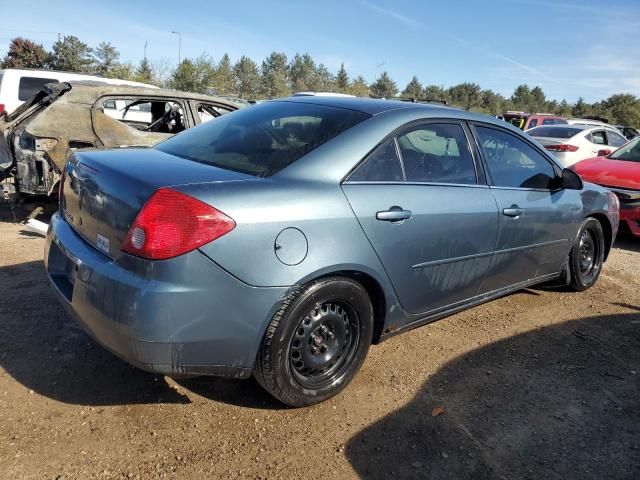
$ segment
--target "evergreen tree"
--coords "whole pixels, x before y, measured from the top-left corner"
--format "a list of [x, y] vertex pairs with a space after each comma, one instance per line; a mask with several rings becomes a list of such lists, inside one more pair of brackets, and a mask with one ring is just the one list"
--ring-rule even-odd
[[403, 89], [402, 95], [418, 100], [422, 98], [423, 91], [423, 87], [416, 76], [413, 76], [412, 80], [408, 83], [404, 90]]
[[60, 40], [56, 41], [53, 45], [50, 57], [50, 65], [52, 69], [64, 71], [79, 72], [94, 72], [94, 60], [92, 56], [92, 49], [86, 44], [82, 42], [75, 36], [65, 36]]
[[398, 92], [397, 84], [391, 79], [386, 71], [382, 73], [370, 87], [371, 94], [375, 97], [384, 98], [390, 98], [395, 97]]
[[257, 65], [253, 60], [243, 55], [234, 66], [233, 69], [235, 81], [236, 91], [239, 96], [244, 99], [255, 99], [260, 90], [260, 76]]
[[337, 74], [336, 79], [336, 86], [338, 91], [344, 93], [348, 91], [349, 85], [349, 77], [345, 68], [344, 63], [341, 63], [341, 66]]

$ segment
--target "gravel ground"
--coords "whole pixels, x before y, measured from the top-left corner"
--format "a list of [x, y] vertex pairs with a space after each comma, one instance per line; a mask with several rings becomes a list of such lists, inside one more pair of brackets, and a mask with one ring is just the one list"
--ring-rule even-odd
[[372, 348], [360, 374], [340, 396], [310, 409], [288, 409], [269, 397], [253, 380], [241, 381], [201, 378], [178, 382], [134, 369], [100, 348], [72, 322], [50, 293], [42, 263], [43, 239], [12, 222], [12, 214], [4, 208], [0, 213], [0, 479], [262, 478], [424, 478], [569, 479], [640, 478], [640, 239], [620, 238], [595, 288], [580, 294], [536, 289], [526, 290], [404, 334]]

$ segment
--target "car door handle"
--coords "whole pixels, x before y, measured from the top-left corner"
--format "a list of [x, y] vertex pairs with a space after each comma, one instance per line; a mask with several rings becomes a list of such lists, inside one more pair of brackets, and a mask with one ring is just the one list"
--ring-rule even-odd
[[376, 213], [376, 219], [382, 221], [399, 222], [411, 218], [411, 211], [407, 210], [403, 210], [402, 207], [396, 206], [391, 206], [388, 210], [384, 211], [380, 211]]
[[525, 211], [521, 208], [511, 207], [513, 208], [507, 208], [503, 209], [503, 215], [510, 217], [517, 217], [521, 216], [524, 212]]

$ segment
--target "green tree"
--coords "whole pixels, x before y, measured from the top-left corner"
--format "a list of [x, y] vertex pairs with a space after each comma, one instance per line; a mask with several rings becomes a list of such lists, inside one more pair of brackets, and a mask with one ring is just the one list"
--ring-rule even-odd
[[492, 115], [497, 115], [503, 112], [505, 100], [501, 95], [496, 93], [489, 89], [481, 90], [481, 106], [479, 110], [484, 113]]
[[335, 79], [334, 77], [325, 65], [321, 63], [317, 65], [313, 73], [312, 82], [310, 86], [313, 91], [335, 91]]
[[235, 80], [233, 68], [229, 55], [225, 53], [218, 64], [216, 66], [214, 70], [210, 85], [211, 89], [216, 93], [220, 95], [228, 95], [237, 94], [235, 83]]
[[210, 58], [207, 55], [203, 54], [194, 60], [188, 59], [183, 60], [178, 67], [174, 70], [170, 83], [173, 88], [180, 90], [201, 93], [205, 93], [213, 77], [214, 72], [214, 68]]
[[452, 104], [468, 110], [477, 109], [481, 107], [481, 89], [478, 84], [466, 82], [452, 87], [448, 91], [448, 93]]
[[374, 97], [387, 98], [391, 98], [397, 96], [398, 90], [396, 83], [391, 79], [385, 70], [376, 80], [370, 87], [371, 93]]
[[49, 60], [49, 56], [43, 46], [32, 41], [21, 37], [17, 37], [11, 40], [8, 51], [0, 66], [2, 68], [45, 68]]
[[406, 86], [402, 93], [402, 95], [418, 100], [422, 99], [423, 91], [423, 87], [416, 76], [413, 76], [410, 82]]
[[283, 53], [273, 52], [262, 62], [261, 73], [261, 94], [268, 98], [276, 98], [288, 96], [290, 94], [288, 61], [287, 56]]
[[99, 74], [106, 75], [117, 65], [120, 54], [116, 48], [111, 43], [105, 42], [101, 42], [92, 52], [95, 65], [95, 69]]
[[445, 90], [442, 86], [434, 85], [429, 85], [424, 88], [422, 94], [422, 98], [428, 101], [441, 101], [449, 103], [450, 101], [450, 97], [447, 90]]
[[532, 102], [532, 97], [530, 88], [526, 85], [519, 85], [514, 91], [513, 95], [511, 96], [511, 100], [515, 109], [522, 111], [528, 111]]
[[569, 117], [572, 115], [572, 111], [571, 107], [565, 98], [564, 98], [553, 112], [557, 114], [564, 117]]
[[589, 106], [586, 103], [582, 97], [579, 97], [579, 98], [575, 105], [573, 106], [572, 111], [572, 115], [579, 118], [585, 115], [587, 115], [590, 110]]
[[530, 98], [529, 109], [532, 113], [541, 112], [545, 112], [548, 108], [548, 103], [545, 95], [542, 89], [538, 85], [531, 90]]
[[640, 99], [634, 95], [628, 94], [614, 94], [606, 100], [602, 102], [604, 106], [610, 110], [613, 122], [624, 125], [636, 127], [640, 126]]
[[350, 84], [347, 90], [347, 93], [354, 95], [358, 97], [370, 97], [370, 90], [367, 82], [365, 78], [361, 76], [356, 77]]
[[316, 71], [315, 63], [309, 54], [306, 53], [302, 55], [298, 54], [297, 53], [291, 61], [290, 68], [291, 87], [293, 92], [314, 90]]
[[341, 63], [341, 66], [336, 76], [336, 87], [339, 92], [346, 93], [349, 87], [349, 77], [345, 68], [344, 63]]
[[107, 72], [106, 77], [109, 78], [115, 78], [125, 80], [137, 80], [135, 73], [134, 65], [130, 62], [126, 62], [124, 63], [117, 63]]
[[137, 81], [145, 83], [153, 83], [154, 73], [150, 63], [145, 56], [137, 67], [135, 71], [135, 76]]
[[92, 56], [92, 49], [87, 45], [74, 36], [64, 36], [62, 39], [55, 42], [52, 47], [52, 51], [50, 55], [50, 65], [52, 69], [64, 71], [83, 72], [94, 72], [94, 60]]
[[237, 94], [242, 98], [247, 99], [255, 99], [260, 90], [260, 76], [257, 65], [253, 60], [243, 55], [234, 66], [233, 68], [236, 90]]

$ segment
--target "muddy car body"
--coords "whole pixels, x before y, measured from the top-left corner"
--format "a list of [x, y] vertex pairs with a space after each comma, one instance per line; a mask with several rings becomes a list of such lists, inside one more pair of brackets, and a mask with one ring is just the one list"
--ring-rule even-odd
[[89, 148], [111, 148], [152, 146], [174, 134], [238, 108], [237, 104], [222, 98], [164, 89], [114, 85], [98, 82], [67, 82], [50, 84], [0, 121], [0, 179], [14, 177], [14, 186], [3, 186], [5, 190], [14, 187], [17, 193], [27, 195], [55, 195], [62, 167], [72, 151]]

